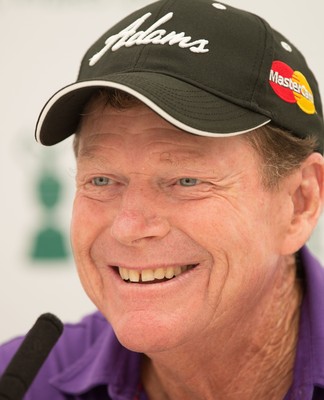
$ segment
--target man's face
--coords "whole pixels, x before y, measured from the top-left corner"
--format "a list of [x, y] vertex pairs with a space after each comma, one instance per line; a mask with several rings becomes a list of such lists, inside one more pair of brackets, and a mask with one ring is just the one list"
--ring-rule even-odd
[[244, 320], [262, 304], [263, 298], [271, 292], [282, 260], [280, 246], [285, 233], [287, 198], [285, 190], [267, 191], [262, 187], [260, 162], [252, 149], [242, 137], [209, 138], [192, 135], [181, 131], [162, 119], [144, 105], [120, 111], [96, 104], [82, 122], [77, 163], [77, 186], [72, 223], [72, 243], [79, 274], [87, 294], [112, 325], [120, 341], [126, 346], [136, 351], [147, 352], [161, 351], [190, 343], [198, 343], [201, 338], [216, 334], [223, 335]]

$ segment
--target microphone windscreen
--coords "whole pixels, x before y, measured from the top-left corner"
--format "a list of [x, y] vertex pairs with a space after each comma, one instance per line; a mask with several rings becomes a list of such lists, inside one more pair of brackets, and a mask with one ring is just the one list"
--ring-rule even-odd
[[42, 365], [62, 333], [63, 329], [63, 324], [55, 315], [47, 313], [40, 316], [26, 336], [4, 372], [0, 380], [0, 400], [21, 400], [27, 391]]

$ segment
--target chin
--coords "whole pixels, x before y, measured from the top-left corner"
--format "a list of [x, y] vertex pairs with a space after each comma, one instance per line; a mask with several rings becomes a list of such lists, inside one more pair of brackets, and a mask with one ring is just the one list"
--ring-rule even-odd
[[147, 353], [162, 352], [172, 348], [172, 347], [176, 346], [177, 338], [175, 334], [174, 328], [170, 322], [170, 320], [164, 322], [159, 318], [145, 318], [140, 319], [138, 316], [133, 319], [124, 317], [119, 319], [115, 324], [111, 321], [114, 331], [119, 341], [123, 346], [132, 351], [142, 353]]

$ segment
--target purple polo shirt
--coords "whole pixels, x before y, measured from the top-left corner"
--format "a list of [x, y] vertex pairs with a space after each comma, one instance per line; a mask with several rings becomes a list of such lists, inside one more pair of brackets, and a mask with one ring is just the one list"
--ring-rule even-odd
[[[148, 400], [140, 385], [140, 365], [141, 355], [130, 351], [123, 347], [117, 340], [111, 327], [101, 314], [97, 312], [84, 318], [79, 324], [66, 324], [64, 332], [34, 381], [24, 400], [36, 400], [40, 399], [53, 400], [73, 399], [86, 400], [103, 400], [107, 399], [118, 400]], [[305, 294], [301, 311], [301, 319], [297, 352], [294, 370], [294, 381], [290, 390], [284, 400], [324, 400], [324, 270], [307, 249], [303, 248], [300, 253], [305, 277]], [[0, 347], [0, 373], [2, 372], [21, 342], [22, 338], [17, 338]]]

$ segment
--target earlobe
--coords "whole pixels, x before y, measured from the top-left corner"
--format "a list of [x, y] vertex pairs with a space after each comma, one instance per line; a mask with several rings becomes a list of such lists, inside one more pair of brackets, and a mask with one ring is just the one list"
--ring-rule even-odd
[[307, 241], [315, 228], [321, 213], [324, 201], [324, 159], [319, 153], [312, 153], [301, 165], [294, 175], [294, 179], [291, 179], [291, 199], [293, 206], [293, 210], [288, 231], [284, 240], [285, 242], [283, 245], [285, 254], [292, 254], [299, 250]]

